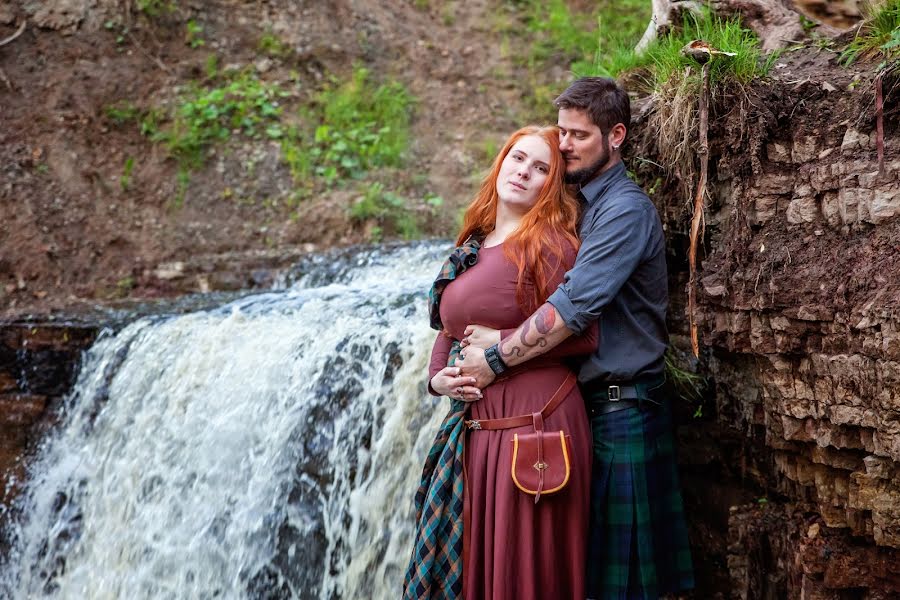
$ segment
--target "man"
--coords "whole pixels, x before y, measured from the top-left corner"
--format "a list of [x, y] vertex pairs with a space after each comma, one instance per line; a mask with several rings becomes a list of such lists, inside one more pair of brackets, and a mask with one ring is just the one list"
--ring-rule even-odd
[[[599, 320], [600, 338], [596, 351], [580, 366], [579, 383], [588, 409], [594, 440], [591, 523], [588, 543], [587, 588], [589, 598], [647, 599], [693, 587], [691, 561], [674, 456], [669, 400], [663, 392], [665, 351], [667, 346], [665, 315], [668, 301], [664, 235], [656, 209], [641, 189], [627, 177], [620, 153], [630, 122], [630, 101], [625, 91], [609, 78], [581, 78], [556, 99], [561, 150], [566, 160], [566, 180], [578, 187], [583, 210], [580, 229], [582, 243], [575, 265], [549, 299], [513, 333], [485, 351], [467, 346], [459, 375], [474, 377], [476, 388], [483, 388], [505, 370], [536, 357]], [[476, 327], [471, 335], [483, 335]]]

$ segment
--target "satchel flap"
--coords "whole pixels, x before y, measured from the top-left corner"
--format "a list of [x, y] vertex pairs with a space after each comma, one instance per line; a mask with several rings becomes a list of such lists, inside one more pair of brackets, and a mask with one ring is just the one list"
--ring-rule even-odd
[[[538, 492], [541, 473], [543, 471], [543, 487], [540, 494], [548, 494], [558, 491], [566, 485], [570, 476], [570, 438], [562, 431], [555, 432], [541, 432], [526, 434], [514, 434], [512, 458], [512, 477], [515, 484], [522, 491], [535, 496]], [[543, 460], [539, 460], [538, 436], [542, 436]]]

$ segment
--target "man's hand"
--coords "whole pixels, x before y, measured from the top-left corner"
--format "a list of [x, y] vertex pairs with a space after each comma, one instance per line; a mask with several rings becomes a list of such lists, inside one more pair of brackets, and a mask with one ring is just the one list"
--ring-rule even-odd
[[456, 366], [461, 368], [461, 375], [474, 378], [474, 386], [480, 389], [483, 389], [492, 383], [496, 377], [495, 374], [488, 364], [484, 356], [484, 349], [474, 346], [469, 346], [464, 349], [460, 356], [461, 360], [457, 360]]
[[468, 402], [476, 401], [482, 399], [482, 391], [477, 387], [473, 387], [476, 380], [474, 377], [460, 375], [461, 369], [457, 367], [445, 367], [434, 376], [431, 380], [431, 386], [433, 390], [439, 394]]
[[464, 333], [464, 337], [461, 341], [461, 346], [464, 348], [468, 346], [473, 346], [485, 350], [491, 346], [500, 342], [501, 338], [501, 331], [480, 325], [472, 325], [466, 327]]

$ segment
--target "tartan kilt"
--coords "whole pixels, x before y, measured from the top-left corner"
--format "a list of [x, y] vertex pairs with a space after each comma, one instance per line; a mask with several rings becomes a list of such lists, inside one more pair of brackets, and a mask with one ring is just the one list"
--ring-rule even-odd
[[691, 557], [676, 462], [669, 400], [660, 407], [648, 405], [595, 416], [591, 420], [593, 439], [593, 462], [591, 490], [591, 510], [586, 572], [588, 599], [657, 599], [660, 595], [690, 589], [694, 586]]

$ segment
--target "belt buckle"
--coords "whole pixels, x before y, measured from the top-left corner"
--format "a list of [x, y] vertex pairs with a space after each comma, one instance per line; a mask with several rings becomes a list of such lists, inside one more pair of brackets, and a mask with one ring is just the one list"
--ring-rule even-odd
[[619, 386], [615, 385], [611, 385], [613, 386], [608, 386], [608, 402], [617, 402], [621, 400], [620, 390]]
[[470, 420], [465, 423], [468, 429], [473, 430], [480, 430], [482, 429], [481, 424], [478, 420]]

